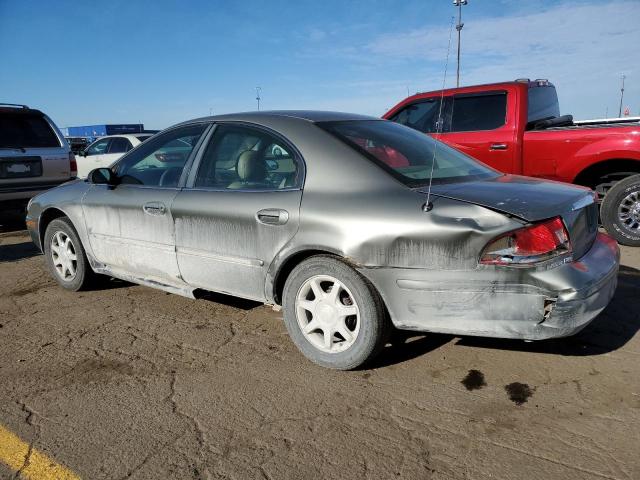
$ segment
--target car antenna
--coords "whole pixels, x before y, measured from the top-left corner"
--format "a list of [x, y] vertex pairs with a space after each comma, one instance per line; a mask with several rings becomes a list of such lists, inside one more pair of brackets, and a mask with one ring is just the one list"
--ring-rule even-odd
[[433, 176], [438, 144], [439, 144], [438, 140], [442, 131], [443, 126], [442, 115], [444, 92], [445, 87], [451, 46], [452, 33], [453, 29], [454, 18], [452, 15], [450, 23], [450, 28], [448, 44], [441, 93], [440, 97], [438, 117], [436, 125], [436, 140], [434, 147], [430, 174], [426, 202], [423, 206], [423, 211], [428, 212], [432, 210], [433, 206], [430, 200]]

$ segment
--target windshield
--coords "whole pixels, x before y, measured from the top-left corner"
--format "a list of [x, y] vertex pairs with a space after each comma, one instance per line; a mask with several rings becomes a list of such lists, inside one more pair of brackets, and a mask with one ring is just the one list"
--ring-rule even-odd
[[330, 132], [354, 148], [395, 177], [410, 187], [426, 186], [433, 170], [433, 184], [451, 183], [500, 176], [496, 171], [428, 136], [411, 128], [389, 121], [367, 120], [328, 122], [317, 123], [320, 127]]

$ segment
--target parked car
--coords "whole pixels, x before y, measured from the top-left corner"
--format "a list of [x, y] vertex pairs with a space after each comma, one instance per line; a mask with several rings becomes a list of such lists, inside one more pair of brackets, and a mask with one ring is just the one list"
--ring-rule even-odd
[[595, 193], [587, 188], [500, 173], [411, 128], [375, 118], [340, 113], [287, 111], [250, 113], [202, 118], [171, 127], [124, 156], [111, 168], [94, 169], [86, 182], [75, 182], [37, 196], [29, 206], [27, 224], [34, 242], [43, 251], [52, 276], [67, 290], [87, 288], [98, 273], [196, 298], [203, 289], [284, 306], [284, 321], [293, 341], [308, 358], [326, 367], [348, 369], [364, 364], [383, 348], [392, 325], [400, 329], [535, 340], [570, 335], [585, 327], [609, 303], [616, 286], [619, 252], [616, 242], [598, 231]]
[[87, 146], [91, 143], [89, 139], [85, 137], [64, 137], [69, 145], [71, 150], [75, 155], [79, 155], [85, 150]]
[[51, 119], [39, 110], [29, 108], [25, 105], [7, 104], [0, 104], [0, 201], [3, 209], [14, 207], [23, 207], [33, 195], [68, 181], [76, 176], [76, 160], [63, 136]]
[[416, 94], [402, 101], [383, 116], [431, 135], [437, 134], [438, 139], [503, 172], [557, 180], [585, 186], [597, 190], [603, 227], [620, 243], [640, 247], [640, 147], [640, 122], [636, 119], [620, 119], [585, 121], [574, 121], [571, 115], [560, 115], [559, 103], [555, 87], [546, 80], [521, 79], [511, 82], [457, 88]]
[[79, 154], [78, 163], [78, 176], [85, 179], [90, 170], [97, 168], [104, 167], [108, 167], [116, 161], [125, 153], [134, 148], [152, 136], [154, 134], [146, 133], [141, 133], [137, 134], [132, 134], [114, 135], [102, 137], [96, 140], [87, 147]]

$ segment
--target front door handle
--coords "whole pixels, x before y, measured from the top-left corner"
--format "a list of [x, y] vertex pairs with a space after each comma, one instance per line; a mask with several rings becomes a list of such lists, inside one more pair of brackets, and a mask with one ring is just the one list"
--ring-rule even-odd
[[490, 150], [507, 150], [508, 146], [507, 144], [503, 143], [496, 143], [490, 145]]
[[164, 204], [160, 202], [148, 202], [143, 207], [143, 211], [147, 214], [154, 216], [160, 216], [166, 214], [166, 208]]
[[288, 212], [286, 210], [278, 209], [264, 209], [256, 212], [256, 217], [259, 222], [268, 225], [283, 225], [287, 223], [289, 216]]

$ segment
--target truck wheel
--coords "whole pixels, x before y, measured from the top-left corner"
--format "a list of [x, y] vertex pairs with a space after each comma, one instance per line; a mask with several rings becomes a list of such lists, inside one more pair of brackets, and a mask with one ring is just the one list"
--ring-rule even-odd
[[374, 358], [385, 345], [390, 329], [390, 324], [382, 301], [377, 291], [368, 281], [352, 268], [334, 257], [325, 254], [308, 258], [293, 269], [286, 281], [283, 294], [284, 318], [290, 337], [303, 354], [310, 360], [324, 367], [343, 370], [354, 369]]
[[611, 235], [621, 244], [631, 246], [640, 246], [640, 175], [634, 175], [615, 183], [606, 194], [602, 203], [600, 212], [602, 223], [607, 232]]

